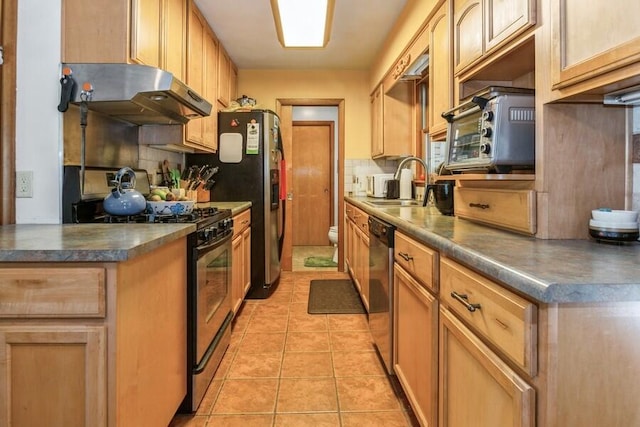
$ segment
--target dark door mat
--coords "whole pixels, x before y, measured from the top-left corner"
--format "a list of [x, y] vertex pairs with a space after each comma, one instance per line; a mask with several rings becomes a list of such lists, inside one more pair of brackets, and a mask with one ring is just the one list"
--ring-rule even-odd
[[356, 288], [350, 279], [335, 279], [333, 280], [311, 280], [308, 307], [308, 314], [355, 314], [366, 313]]

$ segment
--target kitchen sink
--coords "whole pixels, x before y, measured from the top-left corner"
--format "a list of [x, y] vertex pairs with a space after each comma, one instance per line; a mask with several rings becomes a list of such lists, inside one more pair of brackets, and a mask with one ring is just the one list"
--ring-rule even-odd
[[364, 203], [368, 204], [375, 207], [405, 207], [422, 206], [422, 201], [412, 200], [385, 199], [387, 200], [371, 201], [365, 201]]

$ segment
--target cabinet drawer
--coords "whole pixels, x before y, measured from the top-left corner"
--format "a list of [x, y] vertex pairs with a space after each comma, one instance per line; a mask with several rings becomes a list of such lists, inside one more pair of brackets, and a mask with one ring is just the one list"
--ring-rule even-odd
[[454, 191], [454, 208], [456, 216], [489, 224], [496, 226], [528, 234], [536, 234], [536, 217], [535, 190], [511, 190], [457, 187]]
[[438, 288], [437, 278], [438, 253], [413, 239], [399, 232], [395, 232], [395, 237], [394, 260], [401, 266], [424, 286], [436, 292]]
[[233, 217], [234, 225], [233, 223], [234, 231], [234, 236], [242, 233], [245, 229], [251, 225], [251, 211], [252, 210], [248, 209], [238, 214]]
[[36, 270], [19, 268], [6, 268], [0, 270], [0, 317], [92, 317], [101, 318], [105, 316], [105, 271], [101, 268], [40, 268]]
[[442, 258], [440, 262], [440, 290], [441, 301], [470, 325], [475, 328], [479, 335], [485, 338], [501, 350], [515, 363], [532, 376], [536, 373], [536, 351], [537, 307], [532, 303], [522, 298], [501, 286], [449, 259]]

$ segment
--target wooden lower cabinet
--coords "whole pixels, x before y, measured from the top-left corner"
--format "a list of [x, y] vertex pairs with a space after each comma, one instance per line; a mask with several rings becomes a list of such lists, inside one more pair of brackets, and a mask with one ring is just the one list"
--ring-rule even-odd
[[34, 325], [32, 326], [0, 327], [0, 402], [0, 425], [20, 427], [39, 426], [107, 426], [106, 343], [106, 326], [64, 326]]
[[369, 246], [368, 223], [368, 215], [359, 209], [351, 205], [347, 205], [345, 222], [346, 226], [346, 260], [349, 272], [359, 293], [366, 310], [369, 311]]
[[232, 241], [232, 287], [231, 291], [232, 301], [232, 309], [234, 313], [237, 313], [251, 285], [251, 238], [250, 215], [250, 210], [246, 210], [234, 216], [234, 235]]
[[0, 310], [0, 427], [150, 427], [168, 425], [186, 394], [186, 238], [181, 238], [150, 252], [122, 262], [100, 263], [0, 263], [0, 301], [11, 301], [12, 309]]
[[439, 391], [439, 427], [535, 427], [535, 390], [447, 309], [441, 306], [440, 311]]
[[435, 426], [437, 414], [438, 372], [437, 356], [438, 352], [438, 302], [436, 298], [414, 279], [399, 265], [394, 264], [394, 343], [393, 348], [395, 361], [394, 370], [410, 402], [416, 416], [422, 426]]

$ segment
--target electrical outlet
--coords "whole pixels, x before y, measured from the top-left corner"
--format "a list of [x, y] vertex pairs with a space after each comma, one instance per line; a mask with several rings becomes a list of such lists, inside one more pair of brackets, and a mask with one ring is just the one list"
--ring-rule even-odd
[[16, 198], [33, 198], [33, 171], [16, 171]]

